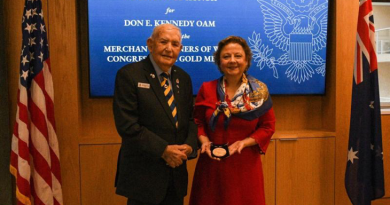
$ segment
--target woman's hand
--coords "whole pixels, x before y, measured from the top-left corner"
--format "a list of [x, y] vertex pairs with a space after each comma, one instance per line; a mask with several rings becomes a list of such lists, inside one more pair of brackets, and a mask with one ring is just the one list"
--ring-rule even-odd
[[211, 149], [210, 151], [211, 143], [208, 137], [206, 136], [201, 135], [200, 137], [199, 135], [199, 139], [201, 143], [201, 154], [206, 153], [210, 158], [215, 160], [220, 161], [220, 158], [216, 158], [211, 155]]
[[243, 148], [245, 148], [245, 144], [244, 141], [237, 141], [235, 142], [228, 147], [229, 151], [229, 154], [232, 155], [236, 153], [237, 151], [240, 155]]
[[209, 151], [211, 154], [210, 150], [211, 142], [206, 142], [202, 143], [201, 147], [201, 151], [200, 151], [202, 154], [206, 152], [208, 155]]
[[237, 151], [240, 155], [241, 153], [241, 152], [245, 147], [254, 146], [252, 145], [257, 145], [257, 142], [252, 137], [248, 137], [243, 140], [235, 142], [228, 147], [229, 149], [229, 154], [232, 155], [236, 153]]

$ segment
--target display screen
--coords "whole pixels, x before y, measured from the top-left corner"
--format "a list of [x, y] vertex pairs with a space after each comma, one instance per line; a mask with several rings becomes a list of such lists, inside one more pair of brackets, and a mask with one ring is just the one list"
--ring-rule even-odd
[[115, 77], [118, 70], [124, 65], [142, 60], [148, 56], [146, 41], [155, 26], [166, 23], [174, 24], [181, 29], [183, 48], [177, 60], [176, 65], [184, 69], [192, 78], [194, 95], [197, 93], [202, 83], [219, 78], [221, 74], [214, 62], [213, 56], [219, 41], [231, 35], [240, 36], [246, 40], [252, 51], [253, 55], [249, 74], [262, 81], [267, 85], [271, 94], [324, 94], [325, 86], [328, 10], [328, 0], [322, 0], [156, 0], [88, 0], [90, 95], [94, 97], [112, 96], [114, 91]]

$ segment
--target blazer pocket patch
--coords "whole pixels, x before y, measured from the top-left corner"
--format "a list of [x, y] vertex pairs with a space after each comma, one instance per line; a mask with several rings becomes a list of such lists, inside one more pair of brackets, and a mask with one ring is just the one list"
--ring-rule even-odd
[[146, 83], [143, 83], [139, 82], [138, 85], [139, 88], [143, 88], [148, 89], [150, 88], [150, 84]]

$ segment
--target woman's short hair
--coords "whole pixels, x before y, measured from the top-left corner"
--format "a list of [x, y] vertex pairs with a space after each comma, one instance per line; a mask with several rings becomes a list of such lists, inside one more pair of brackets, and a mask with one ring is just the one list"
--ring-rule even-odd
[[242, 46], [243, 49], [245, 53], [247, 63], [247, 67], [245, 71], [245, 73], [247, 72], [251, 64], [252, 54], [251, 50], [246, 41], [242, 38], [238, 36], [228, 36], [228, 37], [222, 40], [218, 43], [218, 48], [214, 54], [214, 61], [216, 65], [217, 65], [220, 72], [222, 73], [220, 66], [220, 57], [222, 49], [227, 45], [231, 43], [236, 43]]

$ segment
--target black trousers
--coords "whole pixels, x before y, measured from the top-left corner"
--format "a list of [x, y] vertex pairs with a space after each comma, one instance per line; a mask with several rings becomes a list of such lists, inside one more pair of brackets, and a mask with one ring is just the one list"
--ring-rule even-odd
[[165, 197], [161, 203], [157, 204], [153, 204], [141, 202], [133, 199], [128, 199], [127, 204], [128, 205], [183, 205], [184, 199], [184, 198], [180, 196], [180, 197], [177, 196], [175, 188], [173, 182], [172, 175], [170, 178], [166, 196]]

